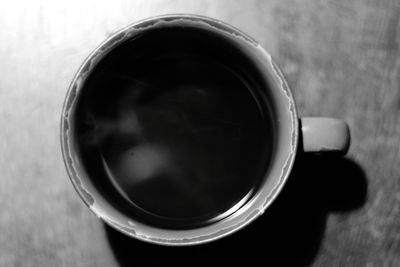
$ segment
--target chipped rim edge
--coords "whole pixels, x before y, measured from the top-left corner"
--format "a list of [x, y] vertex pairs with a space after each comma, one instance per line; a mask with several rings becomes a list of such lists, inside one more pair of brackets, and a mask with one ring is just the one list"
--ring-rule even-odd
[[[296, 105], [291, 91], [283, 74], [269, 53], [264, 49], [250, 36], [233, 26], [219, 20], [200, 15], [190, 14], [181, 14], [177, 13], [151, 17], [131, 24], [119, 30], [106, 39], [99, 45], [87, 56], [74, 76], [67, 91], [62, 108], [60, 130], [61, 151], [63, 156], [63, 160], [69, 177], [76, 191], [82, 200], [91, 211], [105, 223], [120, 232], [143, 241], [155, 244], [174, 246], [196, 245], [210, 242], [221, 238], [231, 234], [241, 229], [263, 214], [268, 207], [274, 200], [282, 189], [288, 178], [293, 165], [297, 150], [299, 134], [299, 125]], [[158, 23], [164, 23], [173, 22], [177, 20], [185, 21], [189, 23], [204, 23], [211, 28], [225, 34], [230, 34], [253, 46], [255, 50], [267, 57], [269, 73], [265, 75], [270, 75], [269, 79], [281, 94], [283, 93], [287, 98], [288, 112], [291, 120], [290, 133], [290, 143], [286, 145], [289, 150], [285, 159], [285, 163], [281, 166], [281, 174], [274, 186], [269, 191], [259, 207], [251, 207], [252, 211], [247, 213], [247, 216], [243, 218], [236, 223], [224, 228], [221, 227], [216, 231], [207, 234], [203, 234], [190, 238], [172, 238], [152, 237], [142, 234], [136, 230], [132, 222], [128, 220], [127, 226], [120, 225], [120, 223], [96, 210], [84, 194], [91, 194], [82, 186], [81, 179], [77, 173], [80, 172], [73, 166], [74, 159], [70, 153], [71, 149], [68, 130], [72, 128], [69, 115], [75, 104], [81, 89], [81, 84], [85, 81], [85, 77], [91, 72], [91, 68], [106, 55], [112, 49], [131, 37], [131, 35], [137, 31], [142, 31], [154, 26]], [[253, 199], [262, 198], [258, 194], [244, 206], [250, 207], [254, 202]], [[162, 229], [162, 231], [173, 232], [185, 232], [183, 231]], [[218, 221], [212, 225], [217, 225], [221, 222]], [[200, 230], [208, 227], [206, 226], [197, 229]], [[238, 211], [244, 209], [243, 205]], [[261, 191], [265, 191], [264, 186]], [[75, 96], [71, 97], [72, 92]]]

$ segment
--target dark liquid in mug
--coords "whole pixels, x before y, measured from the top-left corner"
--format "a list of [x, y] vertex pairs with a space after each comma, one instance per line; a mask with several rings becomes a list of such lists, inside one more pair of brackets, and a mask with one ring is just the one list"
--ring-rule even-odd
[[211, 33], [196, 28], [169, 28], [160, 30], [154, 29], [125, 43], [113, 51], [98, 64], [85, 84], [76, 109], [76, 128], [75, 132], [79, 153], [88, 174], [104, 197], [120, 210], [141, 220], [159, 227], [182, 229], [199, 226], [220, 218], [222, 214], [227, 214], [234, 206], [238, 207], [250, 198], [262, 181], [271, 155], [273, 135], [272, 125], [268, 113], [256, 96], [258, 86], [256, 73], [247, 57], [232, 45]]

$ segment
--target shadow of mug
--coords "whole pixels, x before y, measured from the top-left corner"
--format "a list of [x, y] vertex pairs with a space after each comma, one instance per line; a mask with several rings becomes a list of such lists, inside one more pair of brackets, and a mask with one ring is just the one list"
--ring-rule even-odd
[[359, 208], [366, 202], [367, 194], [367, 182], [364, 172], [357, 163], [350, 159], [326, 155], [298, 154], [293, 169], [287, 182], [282, 191], [265, 213], [246, 227], [231, 235], [216, 241], [198, 246], [178, 247], [169, 247], [150, 244], [129, 237], [105, 225], [106, 234], [111, 248], [120, 267], [148, 265], [155, 266], [172, 265], [177, 266], [222, 264], [227, 265], [236, 264], [257, 265], [262, 261], [273, 266], [307, 266], [312, 263], [319, 249], [324, 232], [327, 216], [329, 212], [345, 213]]

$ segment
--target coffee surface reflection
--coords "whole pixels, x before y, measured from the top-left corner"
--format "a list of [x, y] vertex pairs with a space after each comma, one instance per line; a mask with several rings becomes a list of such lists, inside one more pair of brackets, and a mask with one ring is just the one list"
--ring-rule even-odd
[[[110, 56], [95, 69], [95, 78], [88, 80], [77, 107], [77, 123], [76, 132], [80, 154], [88, 172], [103, 194], [118, 207], [137, 214], [147, 222], [166, 227], [183, 227], [201, 223], [212, 219], [225, 212], [248, 195], [261, 183], [271, 152], [272, 132], [271, 127], [254, 97], [250, 83], [246, 81], [237, 69], [232, 68], [228, 61], [232, 59], [231, 51], [217, 57], [213, 53], [212, 46], [219, 46], [216, 41], [209, 48], [206, 36], [199, 42], [201, 34], [172, 32], [163, 44], [165, 49], [159, 49], [157, 53], [146, 53], [155, 50], [156, 43], [153, 38], [164, 38], [156, 33], [135, 41], [133, 46], [125, 45]], [[126, 58], [124, 49], [132, 51], [132, 56]], [[171, 38], [171, 34], [176, 34], [176, 38]]]

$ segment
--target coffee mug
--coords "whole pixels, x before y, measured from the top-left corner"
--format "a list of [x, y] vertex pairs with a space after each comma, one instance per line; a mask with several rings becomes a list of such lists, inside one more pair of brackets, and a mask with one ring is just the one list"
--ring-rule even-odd
[[90, 54], [76, 74], [67, 93], [62, 112], [61, 125], [61, 144], [65, 165], [74, 187], [89, 209], [110, 226], [136, 239], [164, 245], [193, 245], [212, 241], [228, 235], [244, 227], [261, 215], [278, 195], [287, 180], [297, 153], [329, 153], [344, 155], [349, 148], [350, 138], [349, 128], [343, 120], [329, 118], [298, 118], [294, 99], [285, 78], [269, 54], [252, 38], [235, 28], [218, 20], [196, 15], [178, 14], [150, 18], [128, 26], [111, 36]]

